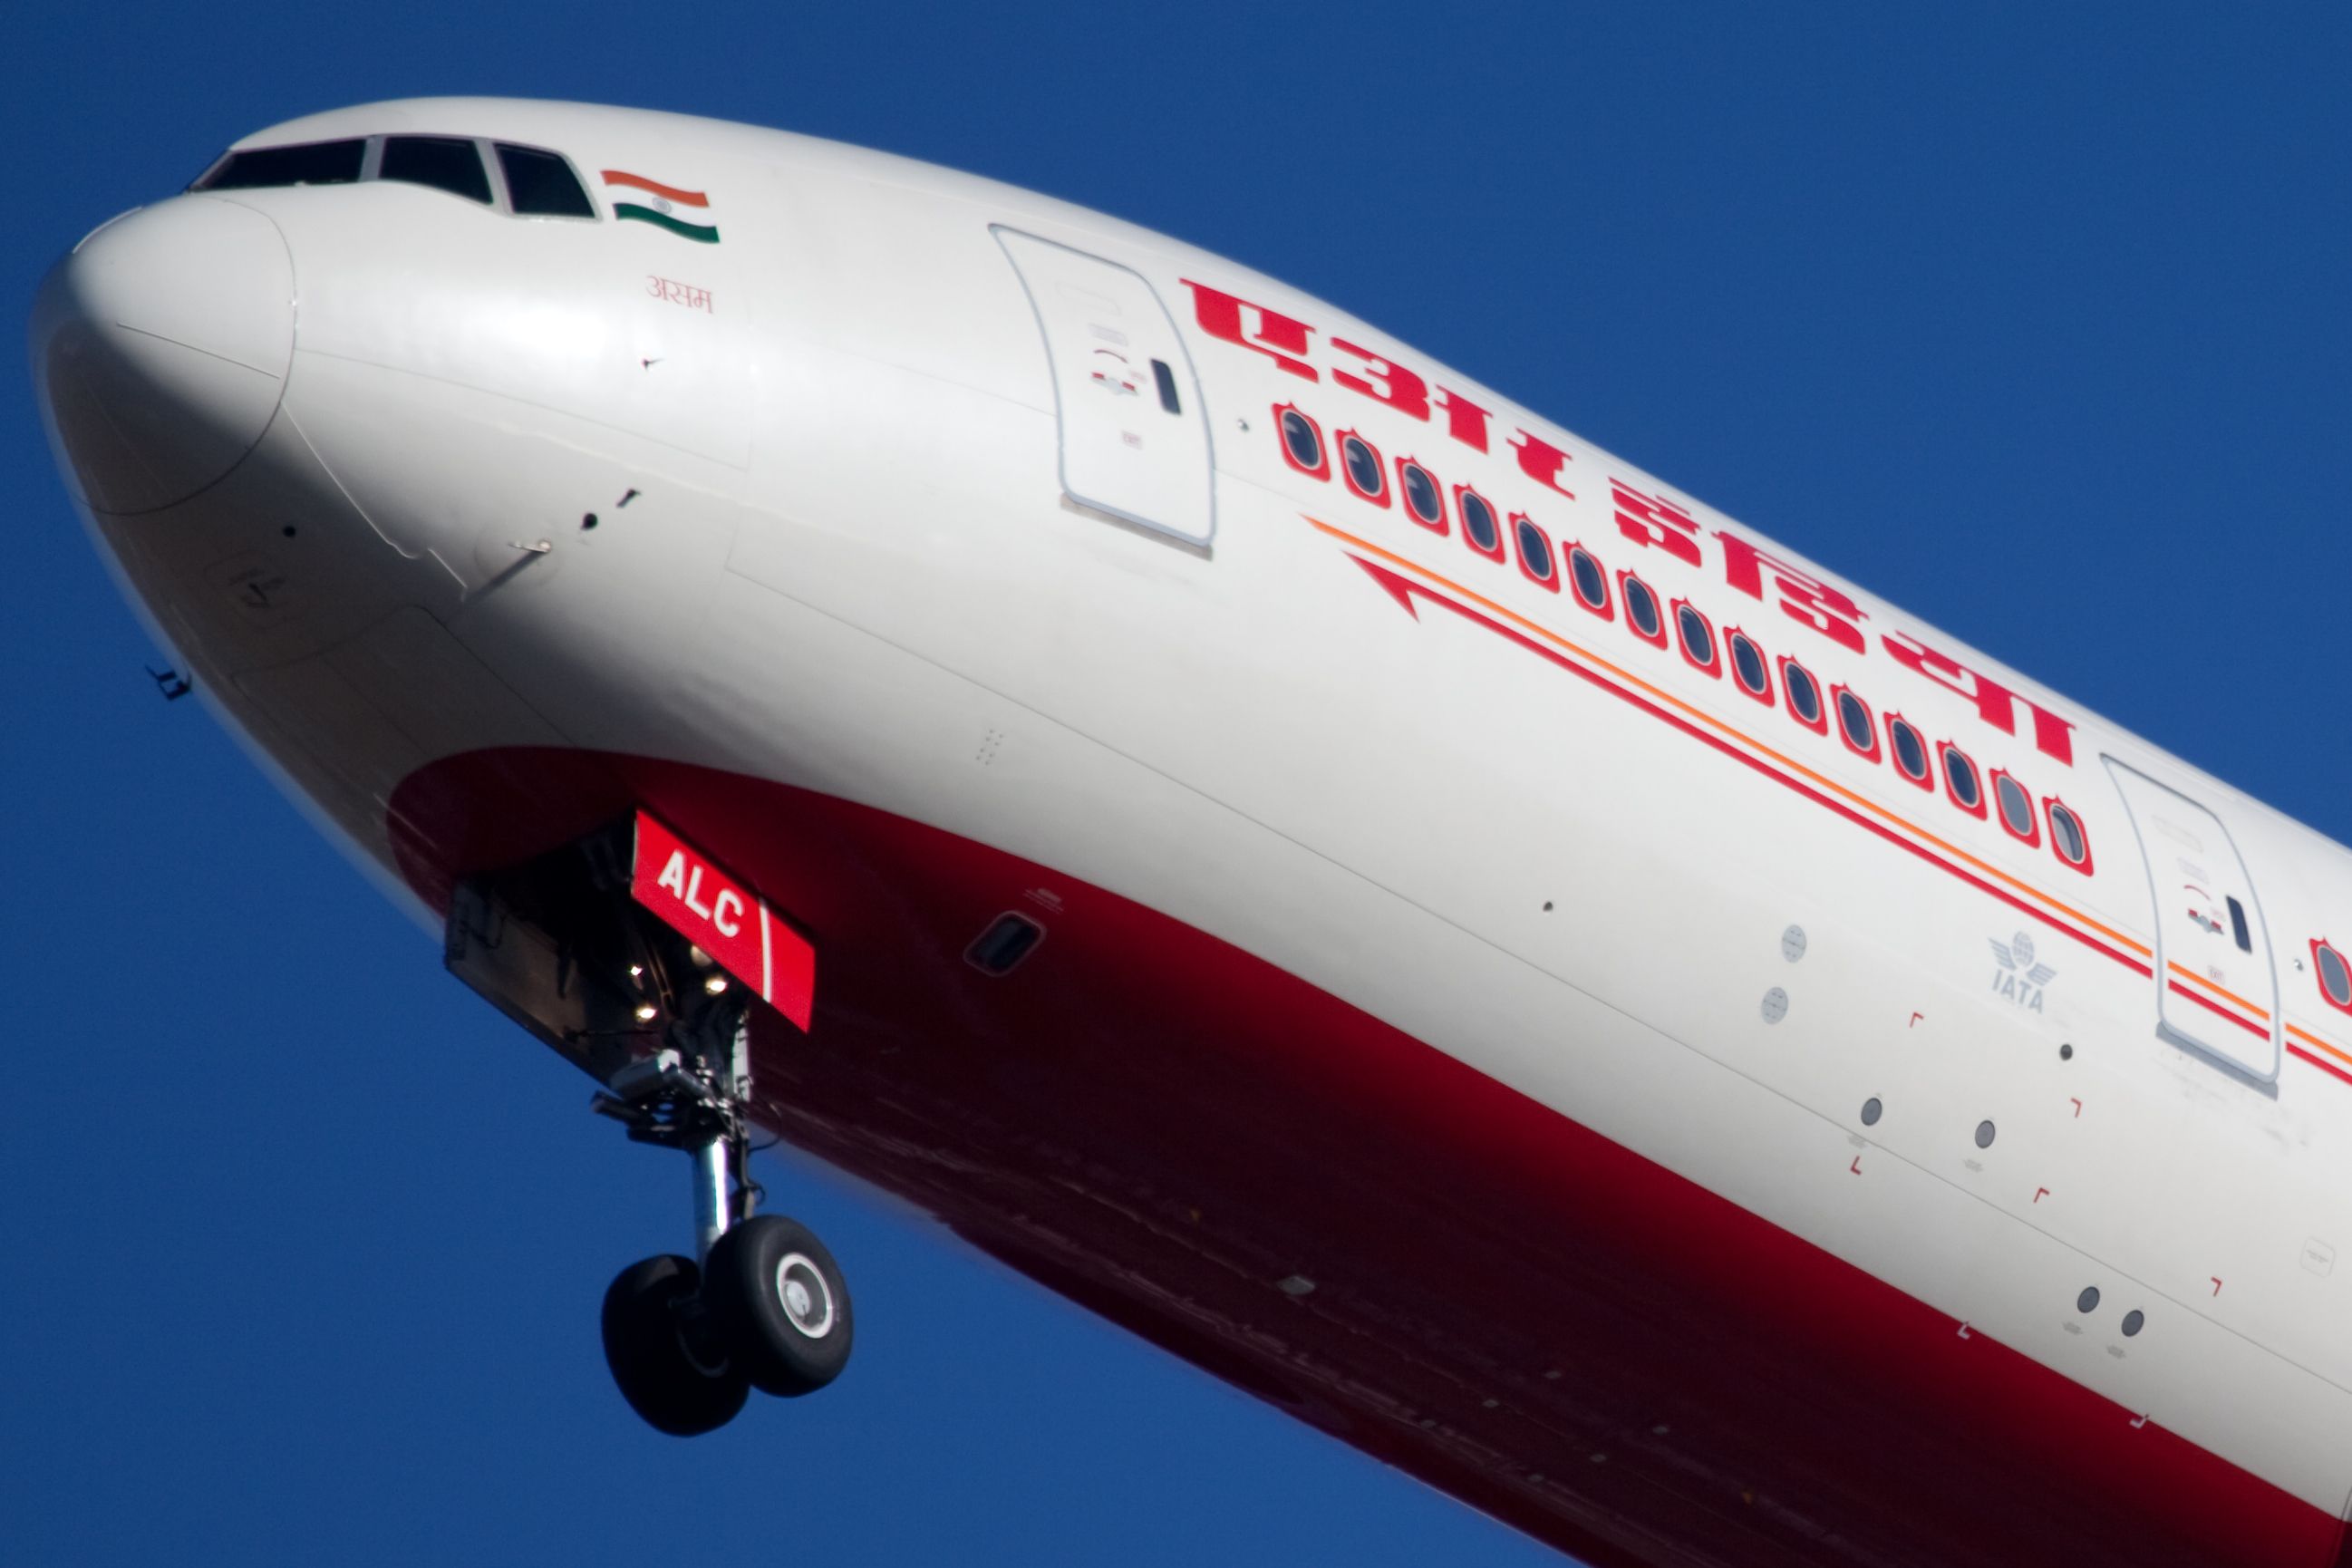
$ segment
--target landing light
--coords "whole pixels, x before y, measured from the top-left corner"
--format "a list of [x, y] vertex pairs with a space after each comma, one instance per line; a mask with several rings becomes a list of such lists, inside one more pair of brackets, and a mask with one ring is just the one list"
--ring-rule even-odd
[[642, 1023], [653, 1021], [658, 1015], [658, 1010], [653, 1004], [640, 1004], [634, 1012], [637, 1020]]
[[713, 974], [706, 978], [704, 984], [707, 994], [717, 995], [723, 993], [728, 987], [728, 980], [722, 975]]

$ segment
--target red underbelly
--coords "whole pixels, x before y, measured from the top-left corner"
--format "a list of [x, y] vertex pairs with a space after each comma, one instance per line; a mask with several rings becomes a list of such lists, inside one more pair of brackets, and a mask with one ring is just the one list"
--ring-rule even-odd
[[[975, 1245], [1103, 1315], [1382, 1459], [1595, 1564], [2254, 1564], [2317, 1568], [2340, 1562], [2337, 1521], [1890, 1288], [1862, 1271], [1262, 961], [1140, 905], [973, 842], [831, 797], [680, 764], [549, 750], [453, 758], [407, 781], [391, 809], [403, 875], [437, 910], [457, 876], [524, 859], [646, 805], [805, 924], [820, 945], [817, 1009], [809, 1037], [764, 1013], [754, 1026], [762, 1119], [796, 1144], [938, 1215]], [[1007, 909], [1035, 918], [1048, 936], [1011, 974], [988, 977], [962, 959], [974, 936]]]

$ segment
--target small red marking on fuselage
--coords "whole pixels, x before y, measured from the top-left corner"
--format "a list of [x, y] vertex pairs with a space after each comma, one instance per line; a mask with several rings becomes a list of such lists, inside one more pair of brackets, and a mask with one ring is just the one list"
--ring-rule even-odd
[[650, 297], [710, 314], [715, 314], [711, 292], [709, 289], [692, 285], [656, 275], [646, 275], [647, 286], [646, 291]]
[[1860, 1174], [1859, 1155], [1853, 1157], [1850, 1169], [1850, 1173]]
[[2074, 1107], [2074, 1114], [2075, 1119], [2079, 1119], [2082, 1113], [2083, 1102], [2080, 1099], [2070, 1098], [2070, 1101]]
[[2042, 1198], [2050, 1194], [2050, 1190], [2046, 1187], [2039, 1187], [2032, 1202], [2037, 1205]]
[[2222, 1280], [2218, 1277], [2209, 1277], [2213, 1286], [2213, 1295], [2217, 1298], [2222, 1287]]
[[1916, 1023], [1922, 1020], [1924, 1016], [1921, 1012], [1914, 1011], [1911, 1015], [1908, 1027], [1916, 1027]]

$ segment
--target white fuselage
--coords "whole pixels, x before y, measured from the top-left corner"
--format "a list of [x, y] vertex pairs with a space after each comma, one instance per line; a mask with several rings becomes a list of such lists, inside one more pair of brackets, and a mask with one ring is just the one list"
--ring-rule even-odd
[[[1159, 235], [989, 181], [780, 132], [614, 110], [497, 100], [422, 100], [316, 115], [240, 142], [254, 148], [415, 132], [507, 139], [565, 153], [600, 206], [595, 218], [530, 217], [390, 180], [188, 194], [116, 220], [54, 275], [35, 318], [35, 373], [85, 515], [197, 687], [387, 879], [437, 921], [404, 851], [403, 784], [455, 756], [545, 750], [688, 763], [900, 817], [1139, 904], [1380, 1021], [2037, 1365], [2294, 1500], [2328, 1541], [2352, 1486], [2352, 1356], [2336, 1248], [2352, 1245], [2352, 984], [2332, 999], [2329, 938], [2352, 950], [2352, 859], [2339, 847], [1328, 305]], [[240, 257], [267, 237], [221, 205], [257, 214], [280, 240], [292, 307], [285, 355], [243, 352], [232, 387], [171, 381], [169, 395], [235, 405], [176, 469], [109, 480], [141, 438], [79, 437], [70, 405], [150, 373], [105, 359], [110, 304], [145, 285], [102, 252]], [[684, 212], [716, 242], [614, 211], [656, 184], [707, 200]], [[1818, 689], [1820, 728], [1792, 710], [1791, 658]], [[1626, 573], [1655, 593], [1658, 637], [1636, 627]], [[1601, 569], [1597, 608], [1570, 569], [1579, 546]], [[1286, 447], [1307, 419], [1319, 465]], [[1850, 740], [1841, 691], [1867, 705]]]

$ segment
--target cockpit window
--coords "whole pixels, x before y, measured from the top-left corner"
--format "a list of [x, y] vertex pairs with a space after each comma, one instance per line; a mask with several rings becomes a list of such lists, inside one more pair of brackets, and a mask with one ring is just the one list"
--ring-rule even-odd
[[491, 142], [464, 136], [393, 134], [241, 151], [227, 154], [189, 188], [206, 191], [342, 184], [381, 180], [425, 185], [516, 216], [598, 219], [601, 214], [566, 157], [548, 150], [502, 142], [494, 145], [504, 190], [499, 191], [487, 163]]
[[597, 212], [564, 158], [553, 153], [499, 142], [497, 151], [507, 184], [512, 211], [519, 215], [594, 217]]
[[489, 183], [475, 142], [460, 138], [394, 135], [384, 140], [377, 178], [433, 187], [488, 205], [493, 201]]
[[355, 183], [360, 179], [366, 149], [364, 138], [237, 152], [199, 181], [196, 189], [217, 190]]

